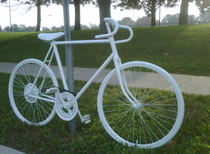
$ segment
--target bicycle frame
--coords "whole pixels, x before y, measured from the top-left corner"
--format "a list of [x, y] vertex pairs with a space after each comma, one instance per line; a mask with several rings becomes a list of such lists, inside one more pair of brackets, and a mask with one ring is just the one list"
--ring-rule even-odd
[[[111, 46], [112, 52], [110, 55], [89, 80], [82, 88], [77, 94], [75, 98], [76, 98], [77, 101], [80, 97], [86, 90], [94, 80], [107, 65], [113, 60], [117, 75], [120, 85], [121, 89], [126, 97], [131, 103], [135, 108], [136, 106], [135, 102], [136, 100], [133, 96], [128, 89], [126, 85], [126, 81], [124, 79], [123, 74], [120, 69], [121, 64], [121, 60], [118, 54], [117, 47], [116, 49], [116, 44], [127, 42], [133, 37], [133, 33], [130, 27], [121, 25], [118, 26], [121, 28], [129, 29], [130, 35], [128, 39], [115, 41], [113, 35], [113, 32], [111, 32], [110, 23], [106, 23], [108, 34], [100, 35], [99, 35], [95, 37], [101, 38], [107, 35], [108, 35], [112, 34], [112, 35], [107, 38], [109, 39], [89, 40], [84, 40], [64, 41], [52, 41], [49, 49], [43, 62], [49, 66], [51, 64], [54, 54], [55, 56], [61, 77], [62, 82], [65, 90], [68, 90], [68, 88], [63, 69], [58, 50], [57, 45], [61, 45], [72, 44], [70, 45], [77, 44], [96, 44], [101, 43], [99, 44], [105, 43], [109, 43]], [[82, 121], [82, 116], [79, 110], [78, 109], [78, 113]], [[115, 29], [116, 31], [116, 26]]]

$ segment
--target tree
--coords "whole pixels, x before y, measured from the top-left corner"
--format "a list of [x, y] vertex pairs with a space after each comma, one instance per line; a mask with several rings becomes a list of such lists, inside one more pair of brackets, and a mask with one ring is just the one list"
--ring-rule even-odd
[[111, 0], [97, 0], [97, 3], [99, 7], [99, 11], [100, 23], [100, 27], [101, 33], [107, 33], [106, 27], [104, 21], [102, 20], [106, 17], [111, 17], [111, 8], [110, 10], [111, 4]]
[[162, 20], [162, 24], [178, 24], [179, 18], [179, 12], [178, 14], [174, 14], [174, 15], [167, 14]]
[[10, 32], [10, 28], [11, 27], [7, 26], [2, 30], [5, 32]]
[[201, 12], [200, 16], [198, 17], [199, 23], [210, 23], [210, 7], [206, 7], [208, 8], [203, 9]]
[[136, 24], [138, 26], [150, 26], [151, 24], [151, 17], [143, 16], [145, 17], [139, 18], [137, 19]]
[[75, 29], [79, 29], [82, 27], [79, 27], [80, 23], [80, 4], [86, 5], [85, 4], [91, 3], [97, 6], [98, 8], [99, 6], [99, 13], [100, 23], [100, 27], [101, 33], [107, 33], [105, 24], [103, 20], [106, 17], [111, 17], [111, 9], [110, 9], [112, 1], [117, 1], [115, 0], [74, 0], [75, 10]]
[[194, 24], [198, 23], [198, 17], [197, 19], [195, 15], [188, 15], [188, 24]]
[[11, 27], [12, 31], [17, 32], [21, 31], [19, 30], [19, 26], [16, 24], [15, 24], [11, 25]]
[[[179, 22], [179, 18], [180, 14], [178, 12], [177, 14], [171, 15], [167, 14], [164, 18], [163, 17], [162, 24], [171, 24], [172, 25], [180, 23]], [[198, 19], [193, 15], [188, 15], [187, 19], [188, 17], [188, 23], [193, 24], [198, 23]]]
[[[75, 9], [75, 23], [74, 30], [81, 30], [81, 24], [80, 19], [81, 21], [80, 10], [80, 5], [82, 4], [83, 5], [88, 4], [93, 0], [73, 0], [73, 2]], [[70, 3], [72, 4], [71, 1]]]
[[37, 20], [36, 31], [40, 31], [41, 25], [41, 5], [49, 6], [50, 2], [50, 0], [15, 0], [21, 4], [25, 4], [29, 5], [28, 10], [28, 12], [31, 8], [36, 7], [37, 7]]
[[199, 23], [210, 23], [210, 12], [205, 12], [207, 13], [200, 14], [199, 18], [198, 16]]
[[[18, 26], [17, 24], [13, 24], [12, 26], [11, 24], [11, 28], [13, 32], [34, 32], [35, 31], [35, 27], [30, 27], [32, 26], [26, 27], [26, 26], [22, 24]], [[3, 31], [8, 32], [10, 32], [10, 27], [8, 26], [6, 27], [5, 27]]]
[[195, 0], [195, 2], [199, 9], [201, 13], [209, 12], [208, 11], [209, 8], [210, 10], [210, 0]]
[[2, 32], [3, 31], [1, 25], [0, 26], [0, 32]]
[[118, 7], [118, 6], [123, 8], [126, 9], [138, 9], [136, 10], [144, 9], [145, 13], [150, 17], [151, 17], [151, 26], [155, 26], [156, 24], [156, 11], [160, 6], [169, 7], [174, 7], [178, 1], [179, 0], [121, 0], [120, 3], [114, 6]]
[[37, 12], [37, 24], [35, 32], [36, 31], [40, 31], [41, 25], [41, 0], [37, 0], [36, 2]]
[[52, 31], [47, 27], [42, 27], [42, 31]]
[[74, 30], [81, 30], [80, 17], [80, 0], [74, 0], [75, 12], [75, 23]]
[[192, 0], [182, 0], [180, 8], [179, 24], [180, 25], [184, 25], [188, 24], [188, 12], [189, 2]]
[[90, 29], [99, 29], [99, 25], [94, 24], [90, 23]]
[[134, 26], [135, 25], [135, 21], [134, 21], [129, 17], [125, 17], [120, 21], [117, 22], [122, 25]]
[[195, 2], [199, 9], [201, 13], [205, 11], [204, 10], [210, 6], [210, 0], [182, 0], [180, 8], [180, 14], [179, 21], [179, 25], [183, 25], [188, 24], [188, 10], [189, 2], [191, 2], [195, 1]]
[[[52, 29], [50, 30], [55, 31], [61, 31], [61, 28], [59, 27], [54, 26], [50, 28]], [[63, 29], [62, 28], [62, 30], [63, 30]]]

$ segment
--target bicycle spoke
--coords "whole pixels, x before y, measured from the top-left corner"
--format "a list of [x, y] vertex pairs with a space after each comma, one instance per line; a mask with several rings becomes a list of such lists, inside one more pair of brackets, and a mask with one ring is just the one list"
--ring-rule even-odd
[[[105, 90], [107, 90], [113, 95], [115, 95], [111, 97], [112, 96], [107, 94], [107, 96], [105, 93], [106, 96], [111, 98], [115, 100], [120, 102], [125, 103], [120, 100], [119, 99], [119, 98], [125, 101], [125, 102], [129, 102], [128, 103], [130, 102], [123, 96], [125, 95], [120, 95], [108, 88]], [[116, 98], [113, 97], [115, 96]], [[116, 99], [117, 97], [118, 99]]]
[[153, 114], [157, 116], [162, 117], [173, 120], [176, 120], [176, 118], [168, 117], [170, 116], [166, 116], [159, 114], [146, 111], [149, 112], [147, 113]]
[[160, 109], [161, 110], [170, 112], [178, 114], [177, 113], [177, 111], [166, 109], [161, 106], [161, 107], [151, 105], [150, 107], [153, 108]]
[[[164, 97], [162, 96], [160, 97], [159, 97], [149, 102], [145, 103], [145, 105], [158, 105], [158, 103], [171, 102], [172, 100], [176, 100], [176, 98], [166, 99], [168, 100], [156, 101], [159, 99]], [[153, 103], [156, 102], [155, 104]], [[159, 105], [161, 105], [160, 103]], [[164, 104], [163, 103], [163, 105], [164, 105]]]
[[[116, 124], [119, 123], [121, 120], [120, 119], [123, 119], [129, 112], [131, 109], [127, 110], [127, 111], [125, 111], [119, 114], [119, 115], [115, 115], [115, 116], [112, 115], [107, 116], [108, 121], [108, 119], [110, 124], [112, 124], [112, 121], [114, 122], [117, 121], [117, 123]], [[110, 121], [109, 119], [112, 118], [114, 120]], [[117, 118], [114, 117], [117, 116]], [[113, 118], [114, 118], [114, 119]]]
[[[157, 124], [158, 123], [160, 126], [166, 130], [167, 130], [168, 133], [169, 131], [169, 129], [168, 129], [162, 124], [157, 120], [154, 118], [156, 117], [154, 117], [150, 114], [146, 112], [152, 120], [155, 125], [156, 126], [163, 136], [165, 136], [165, 135]], [[157, 123], [156, 123], [156, 122], [157, 122]]]

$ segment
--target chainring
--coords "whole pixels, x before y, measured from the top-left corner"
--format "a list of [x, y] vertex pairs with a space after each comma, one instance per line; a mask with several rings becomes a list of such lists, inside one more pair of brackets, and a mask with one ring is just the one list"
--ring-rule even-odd
[[57, 114], [61, 119], [65, 121], [69, 121], [73, 119], [76, 115], [78, 111], [78, 106], [77, 102], [75, 98], [71, 93], [67, 92], [62, 92], [61, 94], [60, 92], [61, 99], [58, 95], [55, 105], [55, 109]]

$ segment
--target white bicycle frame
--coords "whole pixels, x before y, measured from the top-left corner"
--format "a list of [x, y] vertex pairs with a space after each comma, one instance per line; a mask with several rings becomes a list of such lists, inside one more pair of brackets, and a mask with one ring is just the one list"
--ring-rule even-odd
[[[126, 98], [130, 101], [133, 107], [134, 107], [138, 106], [133, 102], [137, 102], [135, 98], [133, 96], [128, 89], [124, 76], [121, 70], [120, 71], [121, 61], [117, 51], [116, 44], [123, 43], [127, 42], [131, 40], [133, 36], [133, 32], [131, 28], [127, 26], [121, 25], [120, 25], [114, 20], [110, 18], [105, 18], [104, 20], [106, 23], [106, 25], [108, 32], [107, 34], [97, 35], [94, 37], [100, 40], [83, 40], [63, 41], [53, 41], [52, 40], [51, 45], [43, 62], [49, 66], [50, 66], [52, 60], [55, 53], [55, 55], [56, 59], [59, 70], [64, 88], [66, 90], [68, 90], [68, 88], [64, 73], [64, 72], [60, 58], [57, 47], [57, 45], [74, 44], [84, 44], [109, 43], [111, 46], [112, 52], [110, 55], [94, 74], [89, 80], [77, 94], [75, 97], [77, 101], [80, 97], [86, 90], [94, 80], [100, 73], [110, 62], [112, 59], [114, 62], [114, 64], [119, 82], [121, 89]], [[130, 35], [127, 39], [114, 41], [114, 36], [117, 32], [119, 28], [127, 29], [130, 33]], [[84, 120], [78, 108], [78, 113], [82, 122], [84, 121]], [[113, 31], [111, 31], [111, 25], [114, 25], [115, 27]], [[102, 38], [108, 38], [106, 39], [100, 39]]]

